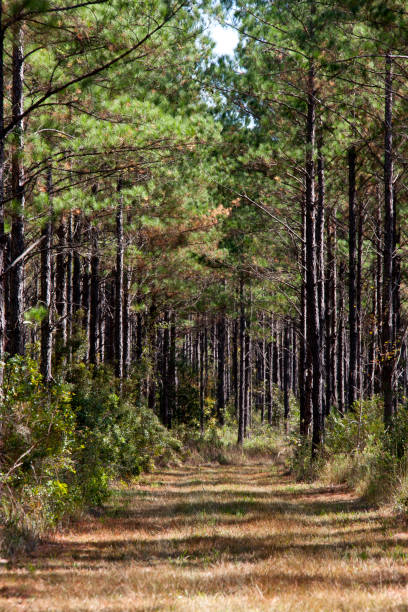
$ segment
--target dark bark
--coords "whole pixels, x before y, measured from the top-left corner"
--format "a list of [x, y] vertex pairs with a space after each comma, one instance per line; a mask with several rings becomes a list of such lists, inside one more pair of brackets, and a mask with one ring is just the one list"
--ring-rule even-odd
[[167, 428], [171, 424], [171, 420], [169, 408], [169, 360], [170, 338], [170, 321], [169, 312], [166, 310], [164, 318], [164, 327], [162, 331], [161, 367], [161, 416], [162, 422]]
[[274, 364], [273, 360], [274, 354], [273, 348], [273, 344], [271, 341], [268, 345], [268, 369], [267, 392], [267, 420], [269, 425], [272, 425], [273, 419], [273, 368]]
[[56, 257], [56, 272], [55, 293], [56, 309], [58, 317], [58, 321], [56, 333], [56, 353], [57, 361], [60, 361], [66, 344], [66, 258], [67, 236], [66, 218], [62, 217], [57, 233], [58, 241], [58, 245]]
[[232, 341], [232, 383], [234, 398], [234, 409], [235, 415], [238, 421], [239, 411], [239, 384], [238, 361], [238, 345], [239, 323], [238, 318], [234, 318], [233, 324]]
[[4, 44], [3, 17], [3, 2], [0, 0], [0, 395], [2, 394], [3, 372], [3, 365], [7, 334], [6, 317], [6, 284], [7, 280], [3, 273], [5, 272], [7, 256], [6, 254], [8, 242], [5, 232], [4, 218], [5, 214], [5, 206], [4, 197], [5, 193], [4, 178], [4, 168], [5, 160], [4, 139], [2, 135], [4, 128]]
[[53, 214], [52, 205], [52, 191], [53, 189], [51, 168], [49, 168], [47, 178], [47, 190], [49, 201], [49, 206], [48, 217], [42, 229], [41, 260], [41, 305], [46, 309], [41, 324], [41, 353], [40, 370], [43, 377], [43, 381], [47, 384], [50, 382], [52, 374], [52, 332], [51, 309], [51, 298], [52, 264], [51, 254], [52, 240], [52, 218]]
[[217, 350], [217, 383], [216, 402], [217, 418], [219, 425], [223, 426], [225, 417], [225, 315], [223, 311], [219, 316], [217, 323], [217, 341], [218, 345]]
[[290, 347], [289, 325], [286, 321], [284, 328], [284, 336], [283, 359], [283, 383], [284, 405], [284, 414], [285, 430], [288, 431], [288, 422], [290, 409], [289, 402], [289, 390], [290, 386], [289, 382]]
[[385, 91], [384, 140], [384, 224], [383, 273], [383, 301], [382, 324], [382, 388], [384, 404], [384, 423], [386, 427], [390, 426], [393, 418], [394, 408], [393, 372], [394, 368], [395, 352], [393, 326], [393, 270], [394, 248], [394, 213], [393, 190], [393, 137], [392, 118], [393, 96], [392, 89], [393, 81], [391, 56], [387, 54], [386, 61]]
[[302, 200], [302, 231], [301, 272], [300, 307], [299, 353], [299, 373], [298, 377], [299, 395], [300, 423], [300, 435], [304, 437], [308, 436], [312, 417], [312, 407], [310, 402], [311, 394], [307, 393], [306, 386], [310, 379], [306, 378], [307, 367], [306, 366], [306, 358], [307, 320], [306, 307], [307, 303], [306, 296], [306, 218], [304, 202]]
[[347, 408], [354, 411], [354, 404], [358, 397], [357, 387], [358, 365], [357, 359], [358, 355], [357, 307], [356, 298], [356, 269], [357, 265], [356, 261], [357, 257], [356, 250], [356, 153], [355, 148], [353, 145], [348, 152], [349, 192], [349, 276], [348, 290], [349, 296], [349, 367]]
[[363, 390], [364, 370], [362, 364], [362, 304], [361, 300], [362, 296], [362, 261], [363, 239], [363, 212], [360, 204], [358, 214], [357, 252], [356, 291], [356, 319], [357, 349], [356, 365], [357, 377], [356, 381], [357, 389], [357, 398], [361, 400], [363, 397]]
[[244, 368], [245, 372], [243, 390], [243, 397], [245, 406], [244, 409], [244, 438], [248, 437], [249, 430], [251, 426], [251, 384], [252, 380], [251, 351], [250, 320], [248, 315], [245, 324], [244, 353], [245, 354], [244, 363]]
[[341, 261], [339, 271], [339, 294], [338, 317], [338, 331], [337, 354], [337, 404], [339, 412], [343, 414], [345, 410], [345, 387], [344, 380], [345, 376], [344, 367], [344, 294], [344, 279], [345, 275], [343, 262]]
[[[319, 148], [317, 162], [317, 177], [318, 189], [316, 219], [316, 250], [317, 272], [317, 289], [320, 335], [319, 339], [320, 343], [320, 350], [322, 383], [326, 373], [325, 352], [325, 289], [324, 233], [325, 227], [325, 178], [324, 159], [322, 151], [322, 138], [320, 135], [319, 142]], [[322, 421], [327, 410], [325, 403], [325, 395], [322, 390]]]
[[245, 335], [246, 323], [244, 297], [244, 287], [243, 280], [241, 277], [240, 282], [240, 291], [239, 295], [240, 301], [240, 314], [239, 337], [239, 375], [240, 379], [239, 390], [238, 437], [238, 444], [242, 446], [245, 434], [245, 377]]
[[[23, 33], [21, 24], [17, 23], [13, 30], [12, 67], [12, 117], [16, 126], [12, 136], [12, 187], [13, 209], [11, 233], [11, 264], [23, 254], [25, 246], [24, 225], [24, 209], [25, 205], [24, 182], [24, 174], [22, 162], [22, 154], [24, 146], [23, 136], [24, 128], [23, 121], [19, 118], [23, 111], [23, 84], [24, 70], [23, 47]], [[12, 268], [10, 272], [10, 353], [23, 355], [25, 350], [24, 324], [24, 262], [21, 258]]]
[[308, 76], [308, 104], [306, 130], [305, 202], [306, 220], [306, 289], [307, 311], [307, 326], [308, 338], [307, 343], [308, 361], [312, 366], [312, 396], [313, 418], [312, 445], [312, 458], [316, 456], [321, 446], [323, 439], [322, 385], [321, 341], [320, 318], [317, 282], [318, 263], [317, 258], [316, 231], [316, 207], [314, 183], [315, 167], [314, 157], [315, 147], [315, 124], [316, 102], [315, 68], [313, 60], [310, 60]]
[[[176, 369], [176, 329], [175, 316], [174, 312], [171, 312], [170, 317], [170, 326], [168, 367], [168, 371], [167, 375], [168, 379], [167, 385], [169, 398], [168, 405], [167, 425], [169, 429], [172, 428], [173, 420], [176, 416], [177, 408]], [[199, 337], [197, 333], [196, 337], [197, 347], [197, 352], [199, 351], [198, 347]]]
[[337, 392], [336, 385], [337, 339], [337, 307], [336, 292], [337, 278], [336, 255], [336, 226], [335, 211], [333, 211], [331, 219], [327, 227], [327, 263], [326, 267], [325, 312], [325, 326], [326, 330], [325, 334], [326, 338], [325, 350], [326, 354], [325, 360], [326, 370], [326, 415], [328, 415], [332, 405], [336, 403]]
[[130, 317], [130, 298], [131, 276], [131, 269], [127, 268], [124, 273], [123, 313], [123, 371], [125, 378], [129, 377], [131, 361], [131, 349], [132, 325]]
[[83, 313], [82, 325], [84, 330], [87, 343], [86, 346], [86, 353], [85, 360], [88, 361], [89, 359], [89, 333], [90, 311], [90, 276], [91, 278], [90, 269], [90, 258], [86, 257], [84, 266], [84, 270], [82, 278], [82, 294], [81, 298]]
[[68, 354], [69, 360], [71, 357], [72, 349], [71, 340], [73, 329], [73, 255], [73, 214], [71, 211], [68, 216], [67, 233], [68, 246], [67, 250], [66, 265], [66, 303], [67, 325], [68, 348], [69, 348]]
[[81, 260], [79, 251], [79, 247], [81, 243], [81, 220], [80, 215], [75, 215], [73, 219], [74, 226], [73, 231], [73, 275], [72, 279], [73, 289], [73, 315], [81, 308]]
[[123, 225], [123, 199], [121, 193], [121, 181], [118, 185], [119, 201], [116, 214], [116, 260], [115, 283], [115, 330], [114, 334], [115, 340], [115, 376], [121, 380], [123, 377], [123, 312], [123, 298], [124, 260]]
[[200, 413], [200, 431], [202, 436], [204, 434], [205, 422], [205, 397], [206, 393], [205, 384], [205, 356], [206, 350], [205, 346], [206, 342], [206, 331], [202, 329], [199, 335], [200, 349], [199, 354], [200, 358], [199, 373], [199, 391]]
[[97, 363], [98, 342], [99, 324], [99, 273], [99, 260], [98, 237], [97, 230], [94, 226], [91, 230], [91, 268], [90, 291], [90, 308], [89, 341], [89, 360], [92, 365]]

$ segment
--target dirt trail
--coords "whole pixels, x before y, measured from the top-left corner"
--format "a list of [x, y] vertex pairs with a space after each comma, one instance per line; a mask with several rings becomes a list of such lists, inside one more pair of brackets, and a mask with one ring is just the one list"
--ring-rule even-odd
[[382, 512], [365, 508], [352, 496], [340, 488], [329, 488], [295, 483], [266, 466], [208, 466], [171, 469], [145, 478], [138, 486], [121, 491], [103, 515], [85, 520], [41, 547], [33, 556], [12, 567], [2, 566], [0, 570], [0, 611], [118, 611], [188, 610], [231, 611], [266, 610], [271, 611], [408, 610], [408, 534], [406, 528]]

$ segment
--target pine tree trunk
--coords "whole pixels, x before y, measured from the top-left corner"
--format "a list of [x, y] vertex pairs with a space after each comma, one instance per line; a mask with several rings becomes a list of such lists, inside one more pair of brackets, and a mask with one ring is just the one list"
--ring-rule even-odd
[[384, 404], [384, 425], [389, 428], [393, 420], [394, 406], [393, 371], [394, 367], [393, 322], [393, 270], [394, 248], [394, 213], [393, 190], [393, 147], [392, 114], [393, 99], [392, 88], [393, 81], [391, 56], [387, 54], [386, 61], [385, 90], [384, 147], [384, 239], [383, 262], [383, 301], [382, 324], [382, 388]]
[[[167, 425], [169, 429], [172, 428], [173, 420], [176, 416], [177, 405], [176, 400], [177, 400], [176, 379], [176, 330], [175, 315], [172, 311], [169, 318], [170, 320], [169, 352], [168, 367], [168, 396], [169, 394]], [[199, 349], [198, 345], [199, 341], [199, 334], [196, 335], [197, 349], [197, 367], [198, 365], [198, 353]]]
[[311, 59], [308, 76], [308, 106], [306, 130], [306, 180], [305, 199], [306, 221], [306, 286], [308, 342], [307, 340], [308, 361], [312, 364], [312, 397], [313, 419], [312, 444], [312, 458], [316, 456], [321, 446], [323, 438], [322, 387], [321, 340], [319, 303], [317, 281], [318, 267], [316, 237], [316, 207], [314, 183], [315, 165], [314, 161], [315, 145], [315, 114], [316, 110], [315, 69], [313, 60]]
[[81, 308], [81, 260], [79, 251], [79, 247], [81, 243], [81, 219], [80, 215], [75, 215], [73, 218], [74, 225], [73, 232], [73, 274], [72, 278], [73, 290], [73, 315]]
[[86, 343], [86, 352], [85, 361], [89, 361], [89, 334], [90, 312], [90, 257], [85, 258], [84, 270], [82, 278], [82, 295], [81, 297], [83, 313], [82, 326], [85, 333]]
[[68, 360], [71, 361], [72, 355], [72, 346], [71, 342], [73, 330], [73, 214], [71, 211], [68, 216], [68, 225], [67, 229], [68, 237], [68, 245], [66, 263], [66, 303], [67, 325], [68, 349]]
[[124, 273], [124, 282], [123, 305], [123, 372], [125, 377], [129, 378], [131, 359], [131, 326], [132, 326], [130, 318], [130, 298], [131, 276], [131, 270], [128, 266]]
[[218, 344], [217, 357], [217, 402], [216, 406], [217, 412], [217, 418], [219, 425], [224, 426], [225, 410], [225, 315], [223, 311], [218, 317], [217, 326], [217, 340]]
[[24, 130], [23, 120], [19, 118], [23, 111], [23, 80], [24, 72], [23, 39], [22, 25], [18, 22], [13, 29], [12, 68], [12, 118], [16, 125], [12, 137], [13, 138], [11, 168], [12, 172], [12, 186], [13, 210], [11, 233], [11, 256], [12, 268], [10, 272], [10, 353], [23, 355], [25, 351], [24, 322], [24, 262], [21, 258], [15, 265], [14, 262], [23, 254], [25, 246], [24, 225], [24, 217], [25, 197], [23, 184], [24, 180], [22, 157], [24, 146], [23, 134]]
[[[6, 279], [4, 274], [6, 267], [6, 262], [7, 258], [6, 254], [8, 241], [5, 232], [5, 209], [5, 193], [4, 176], [5, 154], [5, 145], [3, 133], [4, 127], [4, 47], [3, 12], [3, 2], [0, 0], [0, 401], [2, 397], [3, 371], [4, 354], [5, 350], [7, 333], [6, 318]], [[1, 435], [1, 423], [0, 425], [0, 437]]]
[[363, 399], [363, 387], [364, 373], [365, 369], [362, 364], [362, 304], [361, 300], [362, 296], [362, 260], [363, 238], [363, 212], [360, 204], [358, 214], [357, 252], [356, 295], [356, 321], [357, 343], [357, 353], [356, 364], [357, 377], [356, 381], [357, 389], [357, 398], [361, 400]]
[[343, 261], [342, 263], [341, 261], [339, 271], [339, 294], [338, 317], [338, 331], [337, 354], [337, 401], [338, 409], [341, 414], [344, 414], [345, 408], [345, 388], [344, 381], [345, 377], [344, 366], [344, 275], [345, 277]]
[[324, 352], [325, 344], [325, 280], [324, 243], [325, 217], [325, 188], [324, 159], [321, 148], [322, 146], [322, 138], [320, 137], [317, 165], [318, 193], [317, 201], [316, 222], [316, 255], [318, 270], [318, 274], [317, 279], [319, 320], [320, 338], [320, 344], [322, 387], [322, 423], [327, 410], [325, 403], [326, 396], [323, 392], [324, 381], [327, 377], [326, 375], [325, 350]]
[[237, 318], [234, 318], [233, 324], [232, 341], [232, 383], [234, 398], [234, 410], [237, 421], [239, 417], [239, 382], [238, 359], [238, 338], [239, 322]]
[[49, 168], [47, 178], [47, 190], [49, 201], [49, 207], [48, 218], [45, 223], [42, 230], [41, 257], [41, 305], [45, 308], [46, 312], [41, 323], [41, 357], [40, 368], [44, 383], [49, 384], [52, 374], [52, 337], [51, 314], [51, 294], [52, 272], [51, 247], [52, 247], [52, 218], [53, 214], [52, 205], [52, 193], [53, 189], [51, 168]]
[[289, 355], [290, 348], [289, 331], [289, 326], [286, 321], [284, 329], [283, 366], [283, 381], [284, 403], [284, 415], [285, 431], [288, 432], [288, 424], [290, 408], [289, 405], [289, 362], [290, 364]]
[[94, 226], [91, 230], [91, 268], [90, 291], [90, 303], [89, 346], [89, 360], [91, 364], [97, 364], [98, 345], [99, 325], [99, 308], [100, 304], [99, 293], [99, 260], [98, 239], [97, 230]]
[[302, 201], [302, 240], [301, 263], [300, 311], [299, 356], [298, 384], [299, 390], [300, 426], [300, 434], [303, 438], [308, 436], [312, 417], [312, 409], [311, 404], [308, 400], [310, 395], [306, 390], [306, 385], [308, 381], [306, 377], [307, 368], [306, 365], [306, 341], [307, 337], [306, 290], [306, 218], [304, 201]]
[[115, 284], [115, 302], [114, 306], [115, 310], [115, 331], [114, 335], [115, 339], [115, 375], [119, 380], [123, 380], [123, 303], [124, 255], [123, 232], [123, 199], [121, 193], [121, 183], [119, 180], [118, 185], [119, 201], [116, 214], [116, 261]]
[[62, 217], [57, 233], [58, 241], [58, 247], [56, 257], [56, 272], [55, 293], [56, 309], [58, 317], [58, 322], [56, 334], [56, 355], [58, 363], [64, 350], [66, 343], [66, 257], [66, 223], [64, 217]]
[[358, 342], [357, 319], [356, 286], [356, 153], [353, 145], [348, 152], [349, 190], [349, 280], [348, 288], [349, 294], [349, 366], [348, 389], [348, 397], [347, 406], [348, 410], [354, 410], [354, 403], [357, 399], [357, 378], [358, 374], [357, 370], [358, 366], [357, 360]]
[[336, 391], [337, 347], [337, 310], [336, 287], [337, 283], [336, 254], [336, 215], [335, 210], [332, 213], [332, 217], [327, 229], [327, 263], [325, 301], [326, 301], [325, 312], [326, 340], [326, 356], [325, 360], [326, 368], [326, 415], [328, 415], [333, 404], [336, 404], [336, 399], [337, 395]]
[[[200, 412], [200, 431], [201, 435], [204, 435], [205, 421], [205, 351], [205, 345], [206, 335], [204, 329], [202, 329], [199, 334], [200, 350], [199, 355], [200, 355], [199, 378], [199, 390]], [[205, 320], [204, 325], [205, 327]]]
[[244, 298], [244, 289], [243, 280], [241, 277], [240, 282], [240, 315], [239, 338], [239, 404], [238, 427], [238, 444], [242, 446], [245, 434], [245, 377], [245, 332], [246, 324]]

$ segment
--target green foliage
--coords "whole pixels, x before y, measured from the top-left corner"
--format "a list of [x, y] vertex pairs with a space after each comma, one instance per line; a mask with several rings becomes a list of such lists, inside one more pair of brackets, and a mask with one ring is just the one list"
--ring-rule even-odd
[[4, 547], [8, 553], [12, 554], [22, 548], [26, 539], [29, 546], [48, 527], [56, 524], [65, 512], [65, 506], [70, 504], [67, 484], [64, 480], [66, 476], [74, 471], [73, 453], [75, 449], [75, 418], [71, 405], [71, 394], [67, 385], [57, 383], [48, 389], [43, 386], [37, 363], [28, 357], [24, 358], [15, 356], [5, 364], [4, 371], [3, 402], [1, 402], [0, 415], [2, 426], [2, 449], [0, 468], [1, 515], [5, 524], [4, 539]]
[[400, 406], [390, 430], [384, 432], [383, 417], [383, 404], [379, 397], [355, 403], [355, 410], [342, 415], [333, 412], [327, 420], [325, 447], [319, 457], [311, 462], [311, 452], [310, 441], [302, 442], [296, 435], [292, 439], [292, 456], [289, 464], [299, 479], [320, 479], [331, 484], [346, 484], [354, 489], [365, 499], [371, 502], [389, 501], [392, 497], [398, 510], [404, 512], [408, 508], [407, 481], [407, 455], [408, 414], [406, 406]]
[[103, 368], [90, 370], [82, 363], [74, 365], [68, 375], [68, 383], [56, 382], [48, 388], [43, 385], [37, 362], [29, 358], [14, 357], [5, 364], [4, 400], [1, 405], [2, 439], [3, 451], [0, 466], [1, 516], [3, 524], [3, 549], [6, 554], [12, 555], [31, 548], [39, 537], [47, 530], [84, 507], [100, 506], [110, 495], [110, 481], [115, 478], [128, 479], [154, 468], [155, 464], [173, 459], [181, 449], [180, 443], [160, 424], [154, 413], [143, 405], [132, 402], [132, 398], [123, 401], [115, 391], [115, 379], [109, 371]]
[[381, 440], [384, 431], [383, 420], [383, 410], [382, 403], [378, 397], [368, 400], [356, 402], [354, 410], [342, 415], [337, 412], [333, 411], [330, 415], [327, 420], [326, 449], [328, 453], [332, 453], [343, 452], [348, 453], [370, 448]]

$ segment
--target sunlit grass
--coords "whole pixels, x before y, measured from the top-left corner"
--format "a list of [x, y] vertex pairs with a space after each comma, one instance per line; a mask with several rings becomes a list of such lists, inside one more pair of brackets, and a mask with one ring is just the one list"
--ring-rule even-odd
[[261, 610], [275, 611], [298, 610], [408, 610], [408, 539], [403, 525], [382, 511], [366, 507], [343, 487], [296, 483], [287, 476], [272, 473], [271, 466], [254, 463], [240, 465], [179, 467], [144, 477], [131, 488], [119, 487], [105, 511], [99, 516], [84, 519], [39, 548], [36, 554], [11, 566], [3, 565], [0, 571], [0, 610], [63, 611], [206, 610], [210, 611]]

